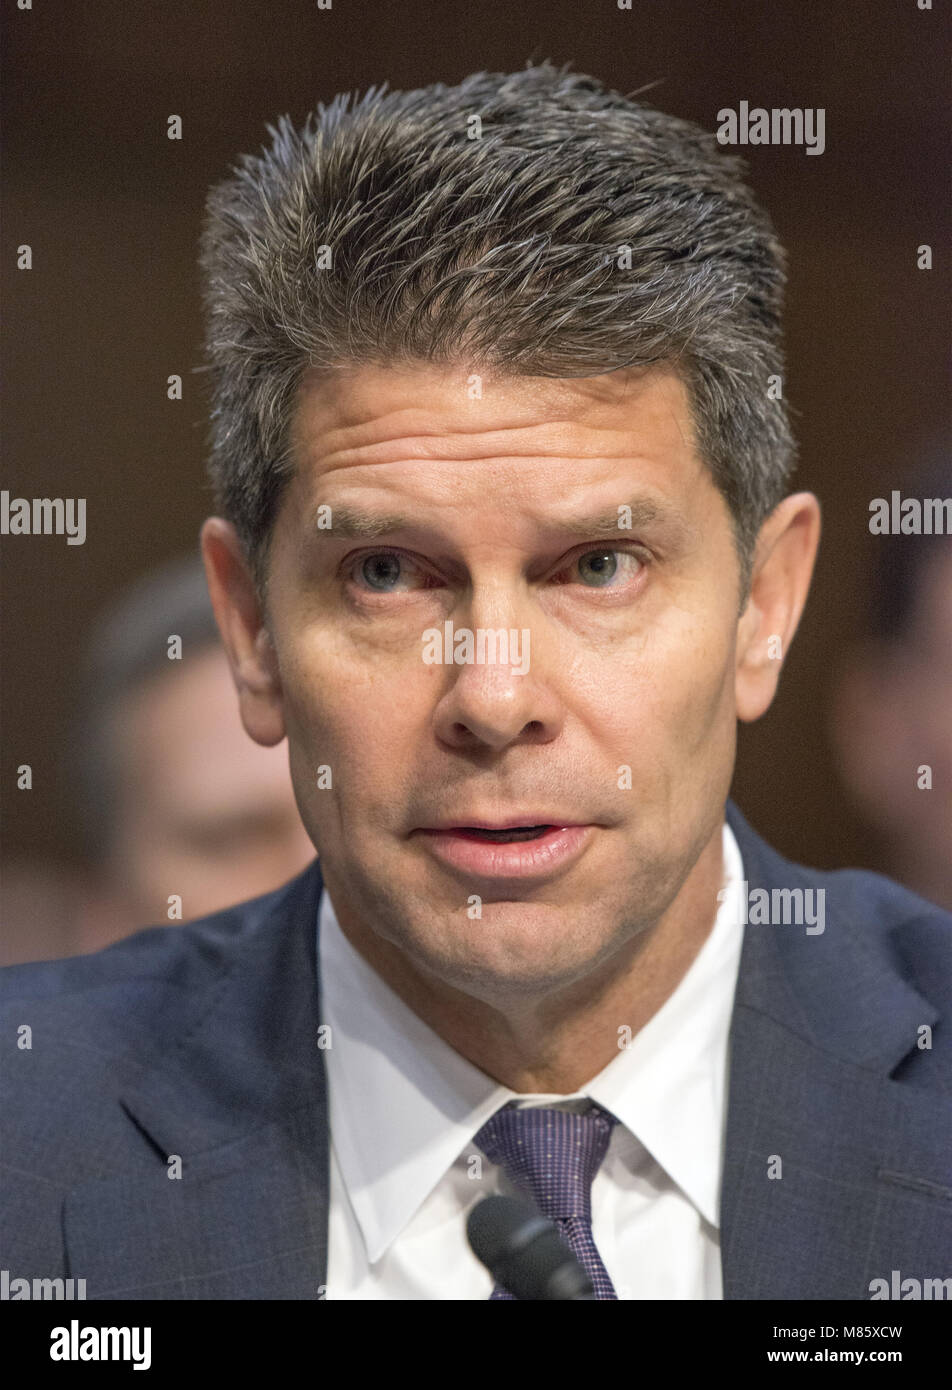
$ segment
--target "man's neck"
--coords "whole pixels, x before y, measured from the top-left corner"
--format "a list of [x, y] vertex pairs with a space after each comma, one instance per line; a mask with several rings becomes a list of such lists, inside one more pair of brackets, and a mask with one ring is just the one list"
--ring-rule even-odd
[[718, 827], [671, 904], [657, 922], [627, 939], [623, 946], [582, 979], [556, 994], [495, 1004], [456, 989], [421, 972], [397, 946], [366, 927], [335, 899], [340, 928], [350, 943], [415, 1014], [455, 1050], [497, 1082], [518, 1093], [571, 1094], [580, 1089], [618, 1056], [621, 1037], [634, 1037], [674, 993], [709, 936], [716, 916], [717, 894], [723, 883], [722, 830]]

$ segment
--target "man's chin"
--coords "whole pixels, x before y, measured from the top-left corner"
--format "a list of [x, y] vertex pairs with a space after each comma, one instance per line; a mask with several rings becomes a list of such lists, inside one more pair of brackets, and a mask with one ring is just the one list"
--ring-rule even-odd
[[504, 900], [448, 909], [442, 919], [428, 903], [414, 923], [408, 924], [398, 945], [418, 969], [431, 978], [491, 1002], [507, 996], [535, 997], [566, 986], [588, 974], [600, 958], [611, 953], [616, 942], [606, 937], [606, 917], [600, 913], [598, 922], [577, 903], [552, 904], [519, 900]]

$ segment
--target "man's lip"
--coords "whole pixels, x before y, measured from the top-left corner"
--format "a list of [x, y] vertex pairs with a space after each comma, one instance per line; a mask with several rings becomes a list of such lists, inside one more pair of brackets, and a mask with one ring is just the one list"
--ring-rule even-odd
[[545, 813], [528, 813], [524, 816], [509, 818], [504, 821], [496, 821], [478, 817], [467, 818], [418, 827], [423, 831], [446, 833], [469, 829], [500, 831], [546, 826], [563, 829], [586, 823]]
[[504, 883], [526, 885], [543, 883], [568, 871], [591, 844], [596, 828], [592, 825], [538, 823], [538, 830], [529, 837], [491, 837], [477, 832], [485, 830], [513, 830], [511, 825], [468, 827], [451, 826], [443, 829], [421, 830], [419, 843], [453, 873], [495, 884]]

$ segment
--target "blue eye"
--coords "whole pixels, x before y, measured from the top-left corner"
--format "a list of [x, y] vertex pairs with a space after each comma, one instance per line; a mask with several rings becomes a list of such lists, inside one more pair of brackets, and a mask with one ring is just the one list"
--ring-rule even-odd
[[361, 588], [381, 594], [405, 593], [416, 589], [431, 587], [429, 575], [408, 557], [396, 552], [383, 551], [368, 553], [355, 559], [350, 570], [352, 582]]
[[579, 574], [583, 582], [590, 587], [608, 587], [624, 567], [619, 558], [623, 561], [634, 561], [636, 568], [642, 566], [637, 556], [628, 551], [604, 550], [596, 550], [580, 556], [577, 561]]
[[389, 590], [391, 582], [395, 583], [400, 576], [401, 563], [399, 557], [389, 553], [382, 553], [366, 556], [363, 560], [360, 567], [361, 575], [371, 588], [384, 592]]

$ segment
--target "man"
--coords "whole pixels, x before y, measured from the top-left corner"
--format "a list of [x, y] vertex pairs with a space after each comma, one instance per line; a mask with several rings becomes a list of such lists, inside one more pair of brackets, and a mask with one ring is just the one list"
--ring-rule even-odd
[[[832, 724], [833, 741], [841, 776], [877, 843], [880, 857], [895, 877], [928, 900], [952, 911], [952, 718], [952, 536], [945, 530], [930, 534], [892, 534], [871, 536], [869, 547], [875, 559], [867, 635], [844, 653], [835, 689]], [[906, 497], [952, 497], [952, 476], [944, 444], [930, 439], [922, 448], [925, 459], [902, 489]]]
[[89, 1298], [507, 1298], [465, 1243], [466, 1214], [488, 1193], [523, 1193], [554, 1223], [602, 1299], [871, 1298], [895, 1270], [924, 1281], [948, 1273], [950, 1168], [947, 916], [892, 883], [864, 874], [814, 874], [775, 855], [727, 804], [737, 724], [767, 710], [805, 601], [820, 531], [817, 499], [785, 492], [793, 445], [768, 379], [780, 372], [781, 253], [766, 219], [710, 135], [545, 64], [520, 73], [330, 104], [297, 132], [287, 122], [211, 196], [203, 250], [214, 396], [212, 466], [222, 510], [202, 531], [206, 570], [247, 733], [265, 747], [287, 738], [298, 807], [321, 858], [282, 891], [174, 932], [148, 932], [95, 958], [12, 973], [13, 1021], [33, 1038], [3, 1068], [20, 1102], [7, 1193], [7, 1265], [86, 1277]]
[[77, 951], [97, 950], [145, 925], [191, 920], [261, 894], [286, 882], [312, 859], [315, 851], [299, 818], [283, 749], [262, 749], [247, 738], [237, 715], [227, 659], [221, 645], [199, 556], [173, 560], [136, 582], [100, 620], [90, 646], [76, 739], [76, 786], [89, 871], [75, 930]]
[[4, 865], [2, 964], [16, 964], [101, 949], [144, 926], [198, 918], [279, 887], [314, 858], [314, 850], [298, 814], [283, 748], [262, 748], [248, 739], [238, 717], [228, 662], [219, 638], [200, 555], [170, 561], [135, 581], [96, 622], [78, 684], [81, 692], [74, 721], [69, 779], [76, 825], [86, 856], [81, 874], [44, 865], [18, 871]]

